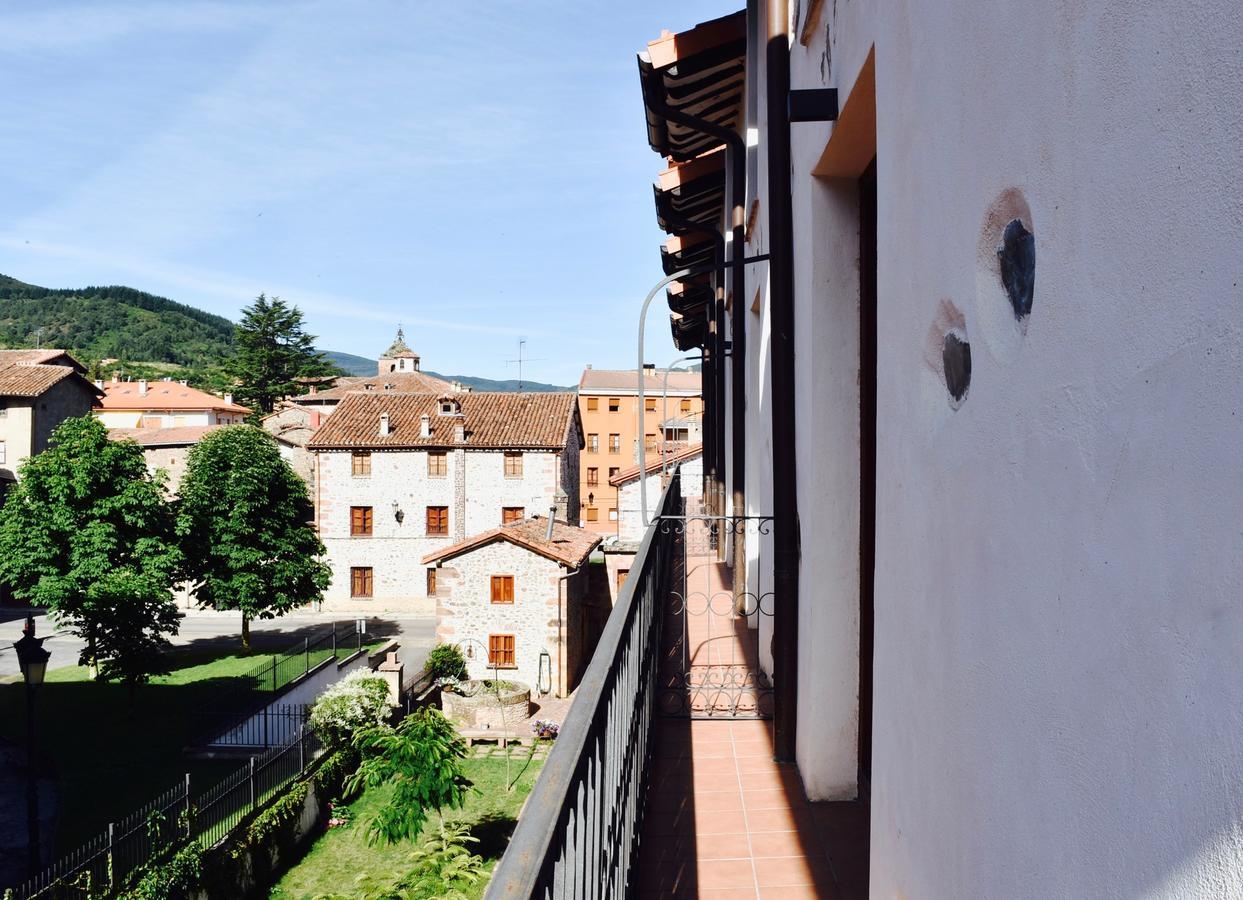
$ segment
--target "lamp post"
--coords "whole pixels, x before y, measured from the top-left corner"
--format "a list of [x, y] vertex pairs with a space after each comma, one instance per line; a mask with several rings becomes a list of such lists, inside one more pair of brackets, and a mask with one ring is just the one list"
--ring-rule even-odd
[[36, 747], [34, 699], [35, 689], [43, 683], [50, 652], [42, 648], [43, 640], [35, 637], [35, 619], [33, 615], [27, 617], [22, 638], [13, 644], [26, 688], [27, 722], [27, 818], [29, 857], [28, 864], [31, 877], [38, 874], [40, 867], [39, 823], [37, 778], [35, 766]]

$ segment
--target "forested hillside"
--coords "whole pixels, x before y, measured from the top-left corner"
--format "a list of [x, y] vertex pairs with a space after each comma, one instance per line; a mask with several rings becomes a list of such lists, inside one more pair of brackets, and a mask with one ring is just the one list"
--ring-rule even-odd
[[7, 346], [50, 346], [68, 348], [89, 359], [110, 358], [170, 363], [196, 368], [218, 364], [231, 350], [234, 325], [228, 319], [132, 288], [113, 286], [72, 289], [50, 289], [27, 284], [0, 274], [0, 344]]

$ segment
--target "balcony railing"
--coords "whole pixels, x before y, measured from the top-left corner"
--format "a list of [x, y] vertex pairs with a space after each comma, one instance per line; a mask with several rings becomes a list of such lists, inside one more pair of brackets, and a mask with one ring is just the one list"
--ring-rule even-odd
[[[494, 871], [486, 896], [490, 900], [509, 898], [613, 897], [624, 895], [635, 866], [651, 752], [662, 627], [658, 598], [667, 592], [680, 559], [678, 530], [650, 527], [647, 532], [541, 776], [527, 802], [506, 853]], [[672, 478], [657, 507], [658, 516], [681, 516], [682, 502], [679, 478]]]

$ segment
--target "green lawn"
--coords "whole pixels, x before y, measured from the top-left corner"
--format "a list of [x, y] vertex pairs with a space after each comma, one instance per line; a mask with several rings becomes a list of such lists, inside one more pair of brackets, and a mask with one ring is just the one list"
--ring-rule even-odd
[[[413, 844], [368, 846], [365, 838], [366, 822], [392, 793], [388, 786], [368, 790], [348, 807], [350, 824], [332, 829], [318, 839], [303, 859], [288, 871], [270, 894], [281, 900], [316, 900], [358, 897], [356, 879], [367, 878], [371, 887], [389, 886], [410, 867], [408, 859]], [[515, 747], [510, 762], [512, 779], [517, 779], [513, 791], [507, 791], [506, 762], [502, 751], [494, 751], [495, 755], [464, 760], [464, 770], [474, 784], [463, 809], [446, 811], [445, 820], [468, 822], [480, 843], [471, 848], [486, 859], [488, 874], [504, 851], [519, 812], [538, 775], [543, 759], [529, 759], [529, 750]], [[487, 878], [476, 884], [471, 896], [482, 897]]]
[[[238, 761], [189, 761], [183, 756], [197, 711], [209, 707], [211, 699], [239, 682], [241, 676], [271, 659], [266, 654], [239, 655], [225, 648], [212, 651], [177, 651], [173, 657], [173, 672], [138, 688], [131, 703], [128, 690], [120, 685], [89, 681], [85, 668], [76, 666], [50, 670], [37, 695], [39, 745], [58, 783], [57, 855], [67, 853], [106, 829], [108, 822], [124, 817], [191, 773], [192, 789], [198, 793], [238, 767]], [[0, 735], [23, 747], [25, 739], [24, 684], [0, 682]]]

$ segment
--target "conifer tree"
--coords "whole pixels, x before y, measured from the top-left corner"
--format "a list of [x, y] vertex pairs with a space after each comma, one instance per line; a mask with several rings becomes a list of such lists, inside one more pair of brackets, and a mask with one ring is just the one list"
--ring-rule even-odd
[[244, 309], [242, 319], [235, 329], [234, 352], [226, 367], [228, 372], [237, 382], [235, 394], [240, 401], [255, 406], [263, 413], [271, 412], [277, 401], [302, 392], [299, 378], [328, 377], [336, 374], [336, 369], [314, 346], [315, 337], [304, 332], [302, 311], [277, 297], [267, 298], [262, 292], [252, 304]]

